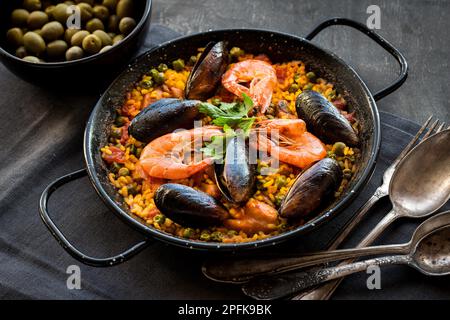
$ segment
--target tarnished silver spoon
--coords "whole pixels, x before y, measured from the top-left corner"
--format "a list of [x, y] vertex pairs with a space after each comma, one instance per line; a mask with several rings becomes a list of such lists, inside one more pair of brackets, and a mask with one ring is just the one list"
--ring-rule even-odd
[[[358, 248], [368, 247], [392, 222], [401, 217], [420, 218], [426, 217], [440, 209], [446, 203], [450, 197], [450, 130], [446, 129], [432, 136], [414, 148], [399, 164], [391, 181], [389, 194], [394, 207], [367, 236], [359, 243]], [[310, 254], [304, 257], [294, 256], [275, 256], [258, 258], [252, 262], [252, 258], [220, 260], [211, 260], [206, 262], [202, 269], [204, 275], [215, 281], [241, 283], [247, 281], [252, 278], [267, 273], [279, 273], [314, 264], [321, 260], [328, 261], [356, 257], [371, 249], [362, 249], [362, 251], [345, 250], [338, 253], [339, 257], [333, 258], [326, 253]], [[366, 255], [374, 254], [368, 251]]]
[[421, 224], [416, 230], [410, 242], [402, 245], [398, 245], [399, 251], [403, 251], [405, 254], [376, 258], [349, 264], [339, 265], [335, 267], [316, 270], [279, 275], [271, 277], [257, 278], [243, 285], [242, 289], [245, 294], [253, 298], [261, 300], [270, 300], [284, 297], [327, 281], [343, 277], [358, 272], [366, 270], [368, 266], [374, 265], [405, 264], [415, 268], [426, 275], [439, 276], [450, 274], [450, 210], [430, 218]]

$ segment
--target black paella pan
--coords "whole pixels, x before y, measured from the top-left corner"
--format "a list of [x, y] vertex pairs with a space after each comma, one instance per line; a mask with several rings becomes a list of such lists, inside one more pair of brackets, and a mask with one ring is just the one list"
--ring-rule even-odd
[[[379, 149], [381, 137], [379, 115], [375, 101], [384, 97], [397, 89], [407, 78], [407, 63], [402, 54], [387, 41], [362, 24], [342, 17], [323, 22], [304, 38], [278, 32], [252, 29], [233, 29], [210, 31], [180, 38], [160, 45], [135, 59], [130, 65], [111, 85], [97, 103], [86, 126], [84, 141], [84, 149], [86, 168], [64, 176], [51, 183], [43, 192], [40, 201], [40, 215], [49, 230], [67, 252], [83, 263], [95, 266], [111, 266], [125, 261], [145, 248], [154, 238], [178, 246], [194, 249], [221, 251], [235, 251], [277, 244], [310, 231], [339, 213], [344, 209], [365, 185], [373, 172]], [[126, 93], [137, 80], [152, 66], [181, 57], [188, 58], [199, 47], [204, 47], [209, 41], [227, 40], [232, 46], [238, 46], [249, 52], [267, 54], [273, 62], [301, 60], [324, 78], [334, 83], [337, 90], [343, 94], [361, 125], [360, 136], [361, 159], [357, 171], [343, 195], [317, 216], [303, 225], [279, 235], [261, 240], [242, 243], [213, 243], [184, 239], [165, 233], [147, 225], [139, 218], [131, 214], [120, 196], [108, 180], [108, 169], [101, 157], [100, 148], [107, 143], [109, 127], [114, 120], [115, 107], [122, 105]], [[84, 254], [71, 244], [52, 221], [47, 208], [48, 201], [52, 193], [59, 187], [87, 174], [100, 197], [115, 214], [144, 235], [146, 239], [114, 257], [102, 258], [95, 258]], [[372, 94], [357, 73], [346, 63], [334, 54], [315, 45], [311, 41], [319, 32], [332, 25], [346, 25], [365, 33], [394, 57], [400, 65], [400, 73], [397, 79], [383, 90]]]

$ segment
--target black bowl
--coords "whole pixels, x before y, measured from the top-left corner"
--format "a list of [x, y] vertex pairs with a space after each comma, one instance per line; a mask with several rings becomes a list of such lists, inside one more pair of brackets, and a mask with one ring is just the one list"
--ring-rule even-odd
[[8, 69], [19, 77], [34, 84], [47, 87], [85, 87], [93, 85], [98, 87], [100, 83], [108, 83], [124, 66], [135, 53], [144, 40], [148, 32], [151, 14], [152, 0], [136, 0], [136, 14], [135, 18], [138, 23], [134, 30], [122, 41], [106, 52], [97, 54], [73, 61], [41, 63], [31, 63], [23, 60], [17, 57], [12, 53], [12, 49], [6, 44], [6, 32], [10, 27], [10, 13], [16, 8], [20, 7], [22, 0], [11, 0], [7, 1], [0, 1], [0, 60]]

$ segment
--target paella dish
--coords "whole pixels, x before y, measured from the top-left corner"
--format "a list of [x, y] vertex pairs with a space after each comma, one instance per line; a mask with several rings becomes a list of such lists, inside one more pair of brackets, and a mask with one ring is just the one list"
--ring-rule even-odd
[[108, 142], [99, 151], [109, 171], [108, 177], [132, 215], [139, 217], [149, 226], [181, 238], [210, 242], [237, 243], [264, 239], [298, 227], [319, 214], [344, 193], [358, 166], [360, 156], [357, 118], [342, 94], [329, 82], [300, 61], [272, 62], [266, 54], [244, 52], [244, 48], [232, 47], [223, 42], [216, 42], [199, 49], [188, 59], [178, 59], [153, 66], [137, 81], [126, 95], [123, 105], [116, 107], [116, 118], [110, 129]]

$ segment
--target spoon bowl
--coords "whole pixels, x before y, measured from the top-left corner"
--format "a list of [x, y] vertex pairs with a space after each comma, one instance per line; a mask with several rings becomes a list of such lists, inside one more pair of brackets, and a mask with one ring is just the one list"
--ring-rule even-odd
[[392, 178], [389, 190], [389, 195], [396, 213], [400, 216], [418, 218], [427, 216], [435, 212], [445, 204], [450, 198], [450, 130], [448, 129], [440, 132], [427, 139], [415, 147], [410, 152], [399, 164]]

